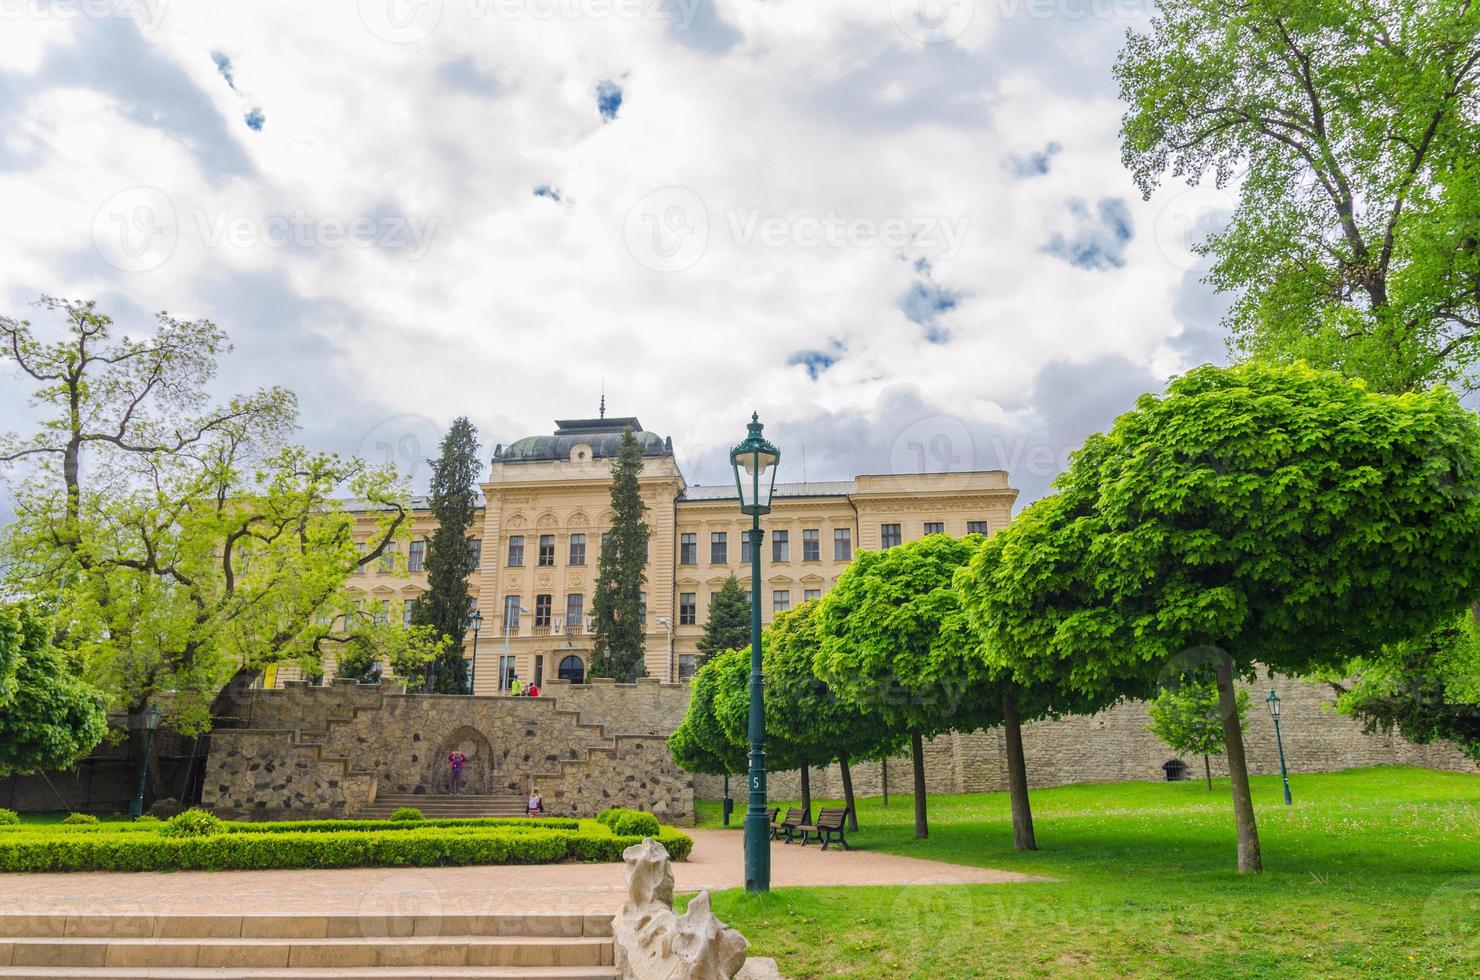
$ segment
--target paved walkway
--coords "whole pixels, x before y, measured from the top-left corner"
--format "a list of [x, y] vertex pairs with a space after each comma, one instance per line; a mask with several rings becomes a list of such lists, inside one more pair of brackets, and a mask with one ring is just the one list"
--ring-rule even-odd
[[[86, 911], [103, 914], [231, 914], [399, 916], [410, 915], [489, 914], [505, 911], [615, 912], [624, 898], [620, 864], [571, 864], [437, 868], [139, 873], [0, 874], [0, 914], [50, 914]], [[864, 851], [845, 851], [772, 844], [772, 887], [804, 886], [1010, 883], [1042, 880], [1019, 874]], [[717, 890], [743, 886], [743, 841], [739, 831], [689, 830], [696, 843], [690, 861], [673, 864], [677, 891]]]

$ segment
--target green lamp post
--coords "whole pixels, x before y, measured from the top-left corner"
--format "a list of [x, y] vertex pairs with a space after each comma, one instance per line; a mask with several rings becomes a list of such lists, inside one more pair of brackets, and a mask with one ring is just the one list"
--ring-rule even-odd
[[145, 737], [142, 762], [136, 794], [130, 804], [129, 812], [131, 817], [138, 817], [143, 813], [149, 761], [152, 745], [152, 738], [160, 723], [161, 713], [157, 704], [151, 703], [145, 713], [144, 718]]
[[735, 474], [741, 510], [753, 519], [750, 537], [751, 578], [751, 659], [749, 719], [749, 779], [748, 804], [744, 824], [745, 856], [745, 885], [747, 892], [768, 892], [770, 877], [770, 856], [764, 744], [764, 685], [762, 667], [760, 597], [761, 593], [761, 542], [760, 516], [770, 511], [779, 450], [762, 437], [763, 426], [758, 419], [758, 413], [753, 413], [746, 439], [732, 450], [730, 457]]
[[1284, 801], [1286, 805], [1292, 805], [1292, 799], [1280, 727], [1281, 705], [1280, 699], [1274, 690], [1271, 690], [1266, 700], [1275, 728], [1283, 785]]

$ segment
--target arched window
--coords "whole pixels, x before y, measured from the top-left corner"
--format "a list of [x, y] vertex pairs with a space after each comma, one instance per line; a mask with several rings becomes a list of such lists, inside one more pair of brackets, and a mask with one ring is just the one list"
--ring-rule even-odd
[[573, 684], [583, 684], [585, 669], [584, 664], [580, 657], [571, 655], [562, 659], [558, 668], [558, 678]]

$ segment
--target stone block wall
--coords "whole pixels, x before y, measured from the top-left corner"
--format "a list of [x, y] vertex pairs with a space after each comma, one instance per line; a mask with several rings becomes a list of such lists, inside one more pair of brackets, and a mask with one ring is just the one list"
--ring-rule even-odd
[[[678, 685], [593, 685], [596, 697], [545, 696], [534, 698], [407, 695], [392, 687], [337, 683], [327, 687], [290, 685], [282, 689], [252, 691], [246, 696], [243, 716], [252, 727], [220, 730], [214, 734], [203, 802], [224, 815], [256, 819], [352, 815], [380, 794], [440, 795], [449, 791], [448, 755], [455, 750], [467, 755], [463, 793], [522, 796], [538, 786], [550, 815], [590, 816], [614, 804], [647, 810], [668, 823], [693, 823], [693, 779], [672, 763], [663, 733], [609, 731], [630, 726], [659, 700], [672, 701]], [[585, 703], [604, 723], [590, 723], [570, 703]]]

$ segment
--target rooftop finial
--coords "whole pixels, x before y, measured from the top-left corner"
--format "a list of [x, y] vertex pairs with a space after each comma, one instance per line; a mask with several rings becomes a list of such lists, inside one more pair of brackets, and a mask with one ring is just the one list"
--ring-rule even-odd
[[604, 419], [605, 413], [604, 376], [602, 379], [601, 394], [599, 410], [599, 418]]

